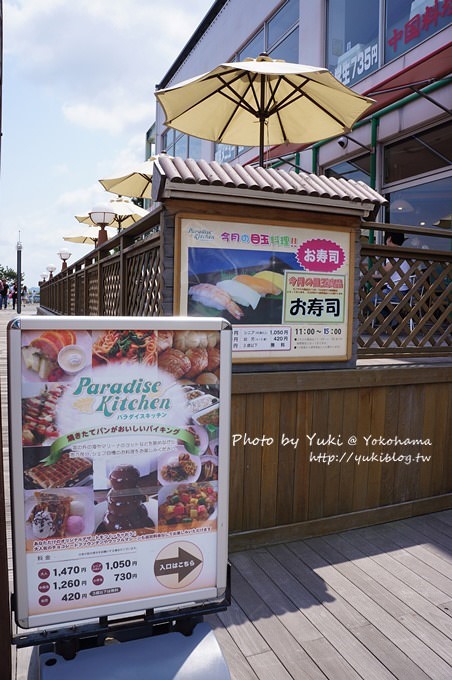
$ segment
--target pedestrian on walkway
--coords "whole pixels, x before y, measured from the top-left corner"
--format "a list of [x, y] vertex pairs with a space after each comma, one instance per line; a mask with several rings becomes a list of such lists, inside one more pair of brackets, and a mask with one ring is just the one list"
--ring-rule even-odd
[[14, 310], [16, 308], [16, 304], [18, 293], [18, 291], [17, 284], [14, 284], [12, 288], [11, 294], [12, 300], [12, 306]]
[[5, 279], [1, 279], [1, 290], [0, 307], [5, 309], [7, 308], [8, 296], [9, 291], [7, 283]]

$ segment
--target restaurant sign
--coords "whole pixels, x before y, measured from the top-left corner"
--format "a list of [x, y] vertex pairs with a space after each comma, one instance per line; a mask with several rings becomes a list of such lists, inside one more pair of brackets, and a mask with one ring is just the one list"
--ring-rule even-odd
[[200, 605], [221, 599], [226, 588], [227, 552], [231, 327], [224, 319], [49, 317], [22, 317], [11, 322], [8, 328], [9, 416], [12, 479], [15, 610], [17, 625], [26, 628], [149, 609]]
[[317, 225], [268, 224], [187, 218], [183, 217], [179, 222], [180, 280], [176, 280], [176, 290], [180, 291], [178, 311], [189, 316], [223, 316], [233, 324], [232, 348], [234, 362], [253, 362], [325, 360], [347, 360], [350, 356], [349, 331], [352, 287], [350, 283], [351, 251], [351, 231], [347, 229], [321, 228]]

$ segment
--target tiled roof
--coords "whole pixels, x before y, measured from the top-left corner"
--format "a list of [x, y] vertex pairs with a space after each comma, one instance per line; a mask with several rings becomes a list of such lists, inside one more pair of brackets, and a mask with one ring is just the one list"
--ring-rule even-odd
[[156, 158], [153, 171], [153, 198], [158, 201], [181, 192], [203, 193], [202, 188], [212, 196], [217, 188], [223, 196], [230, 192], [240, 199], [240, 195], [255, 193], [255, 198], [270, 198], [269, 193], [275, 200], [281, 197], [291, 198], [298, 203], [311, 202], [315, 199], [326, 208], [332, 201], [336, 206], [338, 202], [361, 204], [363, 208], [378, 208], [385, 203], [386, 199], [361, 181], [315, 175], [301, 171], [257, 167], [249, 165], [242, 165], [173, 157], [162, 154]]

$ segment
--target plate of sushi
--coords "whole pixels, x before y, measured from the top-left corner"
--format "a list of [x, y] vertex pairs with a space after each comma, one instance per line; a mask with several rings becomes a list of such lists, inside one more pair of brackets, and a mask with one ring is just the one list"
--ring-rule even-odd
[[215, 314], [215, 310], [223, 314], [228, 312], [235, 321], [245, 322], [249, 320], [268, 323], [268, 317], [269, 301], [280, 313], [282, 302], [282, 294], [284, 286], [284, 278], [282, 274], [266, 270], [251, 275], [247, 274], [240, 274], [219, 280], [215, 283], [199, 283], [189, 288], [189, 294], [190, 304], [200, 305], [210, 313]]

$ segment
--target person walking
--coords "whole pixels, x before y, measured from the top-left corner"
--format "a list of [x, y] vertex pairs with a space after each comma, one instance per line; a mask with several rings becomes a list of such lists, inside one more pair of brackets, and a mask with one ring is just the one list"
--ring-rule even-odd
[[12, 300], [12, 306], [14, 310], [16, 308], [16, 304], [18, 293], [18, 291], [17, 284], [14, 284], [12, 288], [11, 294]]
[[0, 308], [4, 308], [5, 309], [7, 308], [8, 296], [9, 291], [7, 283], [5, 279], [1, 279], [1, 291]]

